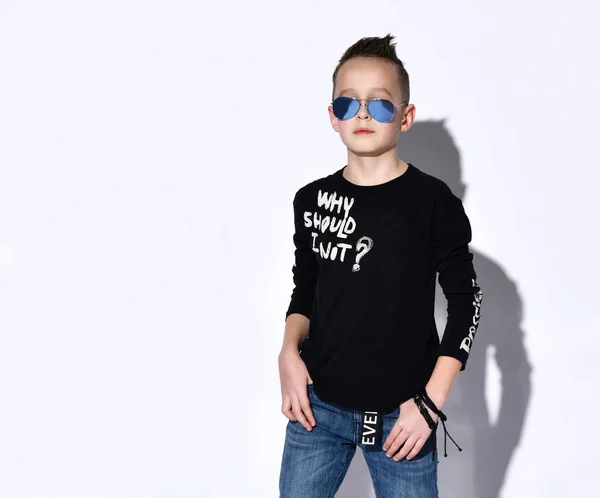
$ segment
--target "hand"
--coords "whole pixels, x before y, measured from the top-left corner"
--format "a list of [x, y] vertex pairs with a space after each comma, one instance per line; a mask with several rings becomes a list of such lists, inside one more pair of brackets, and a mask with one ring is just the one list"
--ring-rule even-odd
[[[394, 457], [394, 461], [399, 461], [406, 456], [407, 460], [414, 458], [420, 451], [432, 432], [423, 416], [420, 412], [413, 397], [400, 405], [400, 414], [390, 433], [383, 444], [383, 448], [386, 452], [387, 456], [391, 458], [402, 445], [402, 449]], [[438, 416], [432, 412], [427, 408], [434, 422], [437, 422]]]
[[279, 367], [282, 398], [282, 412], [289, 420], [300, 422], [308, 431], [312, 431], [312, 426], [317, 425], [312, 411], [308, 395], [308, 390], [307, 385], [312, 382], [304, 362], [298, 353], [294, 352], [287, 352], [279, 354]]

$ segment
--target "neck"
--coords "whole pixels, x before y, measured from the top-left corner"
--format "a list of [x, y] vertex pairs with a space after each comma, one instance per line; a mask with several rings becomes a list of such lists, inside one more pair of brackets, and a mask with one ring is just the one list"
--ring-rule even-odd
[[348, 165], [344, 171], [344, 177], [353, 183], [366, 186], [384, 183], [393, 179], [405, 173], [408, 168], [408, 164], [397, 157], [397, 149], [395, 148], [378, 156], [360, 156], [348, 150]]

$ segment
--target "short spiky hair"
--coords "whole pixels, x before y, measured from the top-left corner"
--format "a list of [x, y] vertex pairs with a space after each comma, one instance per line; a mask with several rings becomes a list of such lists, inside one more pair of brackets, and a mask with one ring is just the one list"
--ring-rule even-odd
[[402, 61], [397, 57], [395, 48], [394, 35], [388, 34], [383, 37], [365, 37], [356, 42], [345, 51], [333, 73], [333, 86], [332, 99], [334, 99], [336, 78], [340, 68], [345, 62], [352, 58], [359, 57], [371, 57], [386, 60], [394, 64], [397, 68], [399, 85], [403, 96], [403, 100], [408, 102], [410, 97], [409, 77]]

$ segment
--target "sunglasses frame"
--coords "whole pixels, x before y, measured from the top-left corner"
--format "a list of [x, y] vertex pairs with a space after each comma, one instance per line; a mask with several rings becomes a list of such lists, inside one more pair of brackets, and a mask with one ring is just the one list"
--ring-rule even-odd
[[[344, 96], [339, 96], [331, 101], [331, 105], [333, 106], [334, 102], [340, 98], [353, 100], [358, 102], [359, 106], [356, 111], [353, 115], [347, 118], [343, 119], [338, 117], [334, 115], [337, 119], [344, 121], [351, 119], [357, 115], [359, 111], [361, 106], [365, 106], [370, 116], [376, 121], [382, 123], [388, 123], [392, 121], [395, 115], [397, 109], [405, 105], [408, 105], [408, 101], [403, 102], [399, 105], [395, 105], [391, 100], [387, 99], [357, 99], [352, 97]], [[375, 101], [382, 101], [389, 102], [394, 108], [394, 112], [388, 121], [380, 121], [375, 118], [369, 109], [369, 105]]]

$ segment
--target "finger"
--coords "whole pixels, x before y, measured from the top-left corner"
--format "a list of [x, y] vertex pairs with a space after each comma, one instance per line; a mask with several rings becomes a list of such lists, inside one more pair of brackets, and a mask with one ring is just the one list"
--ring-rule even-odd
[[308, 396], [307, 391], [299, 397], [302, 410], [310, 425], [314, 427], [316, 425], [316, 421], [314, 415], [312, 411], [310, 400]]
[[421, 450], [426, 440], [423, 438], [419, 438], [416, 442], [413, 448], [409, 454], [406, 456], [407, 460], [410, 460], [416, 456]]
[[383, 444], [383, 448], [386, 452], [396, 438], [400, 433], [402, 431], [402, 427], [399, 423], [398, 418], [396, 422], [393, 426], [388, 436]]
[[410, 435], [406, 430], [402, 430], [400, 433], [392, 443], [386, 453], [388, 457], [392, 457], [405, 442], [410, 436]]
[[302, 408], [298, 399], [298, 397], [292, 399], [292, 410], [296, 418], [301, 424], [305, 428], [310, 431], [313, 431], [311, 426], [306, 419], [303, 413]]
[[289, 398], [285, 398], [282, 404], [281, 412], [291, 421], [295, 422], [296, 420], [292, 410], [291, 403]]
[[399, 461], [401, 460], [413, 449], [416, 442], [418, 438], [414, 436], [410, 436], [412, 437], [407, 438], [401, 450], [393, 457], [395, 461]]

